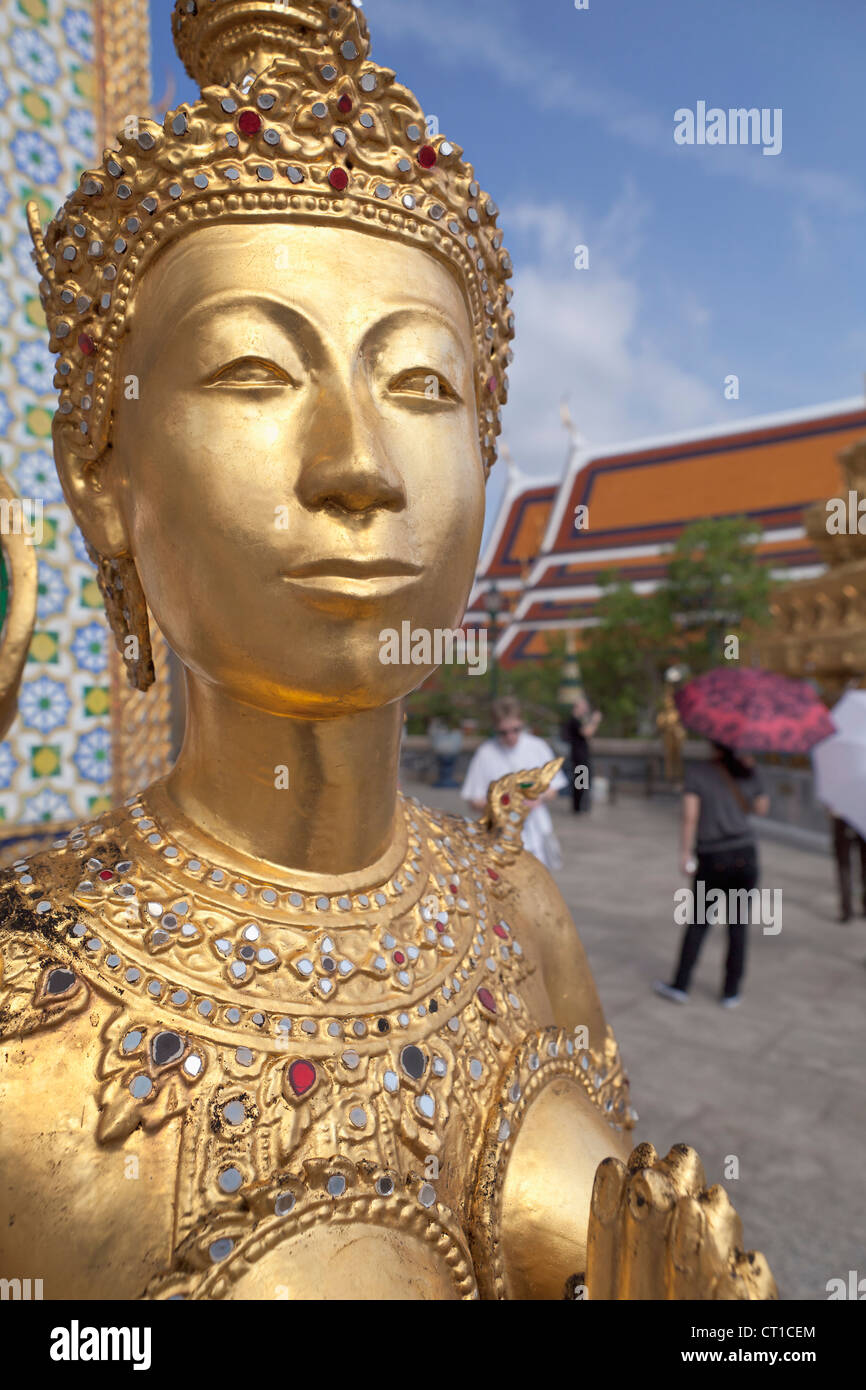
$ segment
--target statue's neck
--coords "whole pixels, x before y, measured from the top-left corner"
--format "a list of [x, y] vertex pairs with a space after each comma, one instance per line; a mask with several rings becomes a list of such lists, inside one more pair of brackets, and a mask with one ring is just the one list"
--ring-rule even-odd
[[313, 879], [351, 876], [393, 871], [405, 851], [405, 829], [396, 804], [402, 715], [400, 704], [340, 718], [312, 720], [275, 716], [236, 701], [187, 671], [187, 723], [181, 755], [161, 787], [167, 806], [218, 845], [220, 857], [257, 861], [263, 873], [284, 871]]

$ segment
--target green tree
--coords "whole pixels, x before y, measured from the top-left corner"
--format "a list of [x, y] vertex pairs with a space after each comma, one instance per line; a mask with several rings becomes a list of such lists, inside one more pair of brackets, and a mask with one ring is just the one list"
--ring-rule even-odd
[[768, 568], [759, 561], [756, 551], [754, 525], [744, 518], [726, 518], [717, 520], [707, 519], [692, 524], [683, 531], [674, 548], [668, 568], [665, 593], [672, 623], [678, 634], [683, 655], [694, 675], [723, 663], [726, 658], [725, 646], [730, 637], [742, 638], [745, 623], [768, 621], [772, 583]]
[[664, 656], [672, 644], [673, 634], [664, 591], [642, 596], [615, 571], [602, 580], [603, 591], [596, 606], [597, 625], [588, 630], [585, 648], [579, 654], [583, 680], [590, 702], [604, 713], [603, 732], [628, 736], [649, 733], [649, 713], [657, 704], [661, 691], [664, 669], [670, 663]]
[[596, 610], [597, 625], [588, 630], [580, 662], [589, 699], [605, 713], [604, 731], [629, 736], [654, 733], [665, 669], [673, 663], [684, 665], [693, 676], [723, 663], [734, 649], [727, 638], [742, 638], [744, 624], [768, 622], [772, 583], [767, 569], [757, 557], [753, 524], [745, 518], [705, 519], [685, 528], [672, 549], [665, 580], [654, 593], [642, 596], [618, 574], [607, 575]]

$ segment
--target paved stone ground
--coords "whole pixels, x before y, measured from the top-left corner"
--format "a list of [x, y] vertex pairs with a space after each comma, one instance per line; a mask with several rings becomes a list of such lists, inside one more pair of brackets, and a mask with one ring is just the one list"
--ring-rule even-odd
[[[633, 1101], [641, 1116], [634, 1141], [649, 1139], [661, 1153], [682, 1140], [699, 1150], [710, 1182], [723, 1181], [743, 1220], [747, 1247], [764, 1250], [784, 1299], [826, 1299], [826, 1282], [853, 1269], [866, 1276], [866, 1205], [863, 1194], [866, 1082], [863, 1069], [866, 986], [866, 918], [839, 926], [831, 859], [767, 840], [761, 846], [762, 886], [783, 891], [783, 930], [773, 937], [752, 926], [744, 1002], [737, 1011], [718, 1006], [726, 930], [710, 931], [686, 1006], [671, 1005], [651, 992], [653, 978], [670, 979], [682, 929], [673, 922], [673, 893], [682, 883], [678, 870], [677, 805], [628, 796], [577, 818], [562, 798], [553, 807], [566, 865], [556, 876], [586, 947], [609, 1022], [614, 1028], [631, 1077]], [[429, 804], [464, 812], [457, 794], [411, 784], [405, 789]], [[739, 1158], [740, 1179], [723, 1180], [727, 1155]]]

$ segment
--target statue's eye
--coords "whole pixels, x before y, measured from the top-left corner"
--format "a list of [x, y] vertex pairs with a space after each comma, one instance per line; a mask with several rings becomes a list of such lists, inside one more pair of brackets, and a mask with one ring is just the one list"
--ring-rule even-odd
[[388, 389], [391, 393], [429, 401], [433, 403], [438, 401], [449, 402], [459, 402], [458, 394], [441, 372], [428, 368], [420, 367], [410, 369], [400, 373], [390, 381]]
[[221, 368], [209, 378], [208, 384], [223, 384], [235, 386], [271, 386], [284, 384], [295, 385], [293, 378], [282, 368], [272, 361], [251, 356], [247, 356], [234, 361]]

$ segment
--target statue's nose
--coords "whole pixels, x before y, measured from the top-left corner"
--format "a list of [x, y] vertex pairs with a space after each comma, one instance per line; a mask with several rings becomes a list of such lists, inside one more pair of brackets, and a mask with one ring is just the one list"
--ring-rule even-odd
[[374, 404], [347, 390], [322, 388], [305, 439], [304, 457], [297, 484], [297, 493], [302, 503], [311, 510], [331, 508], [347, 513], [361, 514], [377, 510], [400, 511], [406, 506], [406, 495], [400, 472], [388, 456], [387, 449], [371, 417]]

